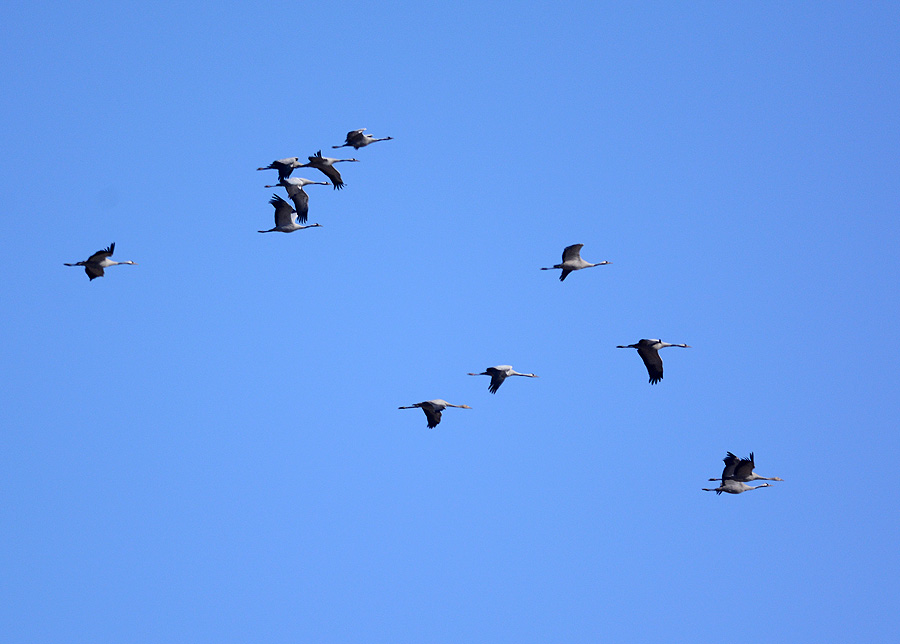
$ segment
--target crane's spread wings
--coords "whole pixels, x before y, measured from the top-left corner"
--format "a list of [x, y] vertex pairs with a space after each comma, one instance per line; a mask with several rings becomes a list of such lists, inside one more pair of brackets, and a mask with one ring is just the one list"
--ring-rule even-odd
[[507, 377], [504, 371], [491, 367], [486, 370], [491, 377], [491, 381], [489, 385], [489, 390], [491, 394], [496, 394], [499, 388], [503, 383]]
[[725, 467], [723, 470], [722, 476], [723, 486], [725, 481], [733, 478], [734, 476], [735, 469], [740, 460], [737, 456], [728, 451], [726, 456], [723, 460]]
[[648, 371], [650, 384], [657, 384], [663, 377], [663, 363], [657, 350], [646, 347], [638, 347], [637, 351], [644, 363]]
[[442, 411], [436, 410], [430, 405], [426, 405], [421, 407], [427, 418], [429, 428], [435, 428], [441, 421]]
[[335, 189], [341, 189], [344, 187], [344, 183], [338, 170], [332, 166], [317, 166], [320, 171], [330, 179]]
[[566, 247], [563, 252], [562, 259], [563, 263], [571, 261], [577, 261], [580, 257], [580, 251], [584, 244], [577, 244]]
[[274, 215], [276, 228], [277, 227], [287, 226], [295, 222], [296, 213], [286, 201], [277, 195], [273, 195], [269, 202], [275, 209]]
[[753, 453], [751, 453], [749, 459], [740, 459], [736, 464], [733, 477], [736, 480], [747, 480], [753, 473], [755, 466], [753, 459]]
[[85, 272], [89, 278], [89, 280], [104, 276], [104, 268], [97, 264], [85, 264]]
[[279, 181], [289, 178], [293, 170], [293, 169], [299, 166], [299, 159], [295, 157], [276, 160], [269, 164], [269, 166], [258, 168], [258, 170], [271, 169], [275, 169], [278, 171]]
[[308, 157], [309, 163], [300, 167], [311, 167], [316, 168], [322, 172], [326, 177], [330, 179], [334, 189], [342, 189], [344, 186], [340, 173], [333, 165], [326, 162], [326, 158], [322, 156], [321, 149], [315, 155]]
[[[92, 263], [98, 263], [107, 258], [113, 255], [114, 251], [115, 243], [113, 243], [105, 249], [96, 252], [88, 258], [87, 262]], [[103, 276], [102, 267], [100, 270], [100, 276]]]
[[572, 271], [567, 269], [563, 269], [559, 279], [562, 283], [565, 279]]
[[294, 184], [288, 182], [284, 184], [289, 197], [294, 204], [299, 222], [303, 224], [307, 223], [308, 213], [308, 207], [309, 199], [308, 194], [304, 191], [302, 186]]
[[364, 140], [364, 132], [366, 128], [352, 131], [347, 134], [346, 140], [346, 144], [352, 146], [356, 148], [357, 144]]

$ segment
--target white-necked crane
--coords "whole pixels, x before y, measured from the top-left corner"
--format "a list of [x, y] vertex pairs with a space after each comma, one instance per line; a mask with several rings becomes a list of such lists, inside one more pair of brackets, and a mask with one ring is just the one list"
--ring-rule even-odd
[[294, 169], [300, 167], [304, 167], [300, 163], [298, 157], [292, 157], [273, 161], [270, 165], [257, 168], [257, 170], [275, 169], [278, 171], [279, 181], [283, 180], [289, 177]]
[[650, 384], [655, 384], [663, 379], [663, 363], [658, 353], [661, 348], [671, 347], [692, 348], [688, 345], [684, 344], [672, 344], [664, 342], [658, 339], [641, 339], [638, 343], [630, 345], [618, 345], [617, 348], [632, 348], [637, 349], [639, 355], [643, 361], [648, 371]]
[[275, 223], [275, 227], [268, 230], [259, 230], [258, 233], [277, 232], [288, 233], [307, 228], [322, 226], [317, 223], [309, 225], [301, 225], [297, 223], [297, 212], [293, 209], [289, 203], [277, 195], [273, 195], [269, 202], [275, 209], [274, 215]]
[[334, 164], [340, 162], [358, 162], [359, 160], [354, 158], [348, 159], [339, 159], [323, 157], [320, 149], [315, 155], [308, 157], [309, 163], [297, 167], [311, 167], [319, 170], [328, 177], [335, 189], [343, 189], [344, 183], [338, 170], [334, 168]]
[[739, 482], [748, 482], [756, 480], [779, 481], [783, 481], [783, 479], [776, 477], [764, 477], [755, 473], [754, 452], [750, 453], [749, 459], [742, 459], [728, 451], [723, 461], [725, 465], [721, 478], [710, 478], [709, 481], [722, 481], [733, 480]]
[[596, 266], [611, 264], [608, 260], [598, 263], [590, 263], [582, 259], [580, 255], [580, 251], [584, 244], [574, 244], [565, 248], [562, 255], [562, 263], [551, 267], [541, 268], [541, 270], [546, 270], [563, 269], [559, 280], [563, 282], [570, 272]]
[[729, 479], [723, 482], [721, 486], [712, 489], [704, 488], [701, 490], [706, 491], [714, 491], [718, 494], [725, 492], [731, 494], [739, 494], [749, 490], [758, 489], [764, 487], [770, 487], [771, 485], [767, 483], [762, 484], [758, 486], [750, 486], [745, 483]]
[[278, 184], [264, 186], [267, 188], [272, 188], [280, 186], [284, 187], [287, 191], [289, 197], [294, 204], [298, 221], [303, 224], [307, 223], [309, 196], [302, 188], [306, 185], [330, 185], [326, 182], [317, 182], [303, 178], [287, 178], [280, 180]]
[[514, 376], [521, 376], [533, 378], [539, 377], [532, 373], [521, 373], [517, 372], [509, 365], [499, 365], [486, 368], [485, 372], [479, 373], [467, 373], [471, 376], [479, 376], [486, 375], [491, 377], [491, 381], [488, 388], [492, 395], [496, 393], [507, 377]]
[[104, 276], [104, 268], [117, 265], [136, 265], [136, 263], [130, 260], [119, 262], [110, 259], [114, 252], [115, 243], [111, 243], [108, 248], [98, 251], [91, 255], [87, 260], [74, 263], [64, 263], [65, 266], [83, 266], [90, 281], [98, 277]]
[[344, 147], [352, 147], [357, 150], [372, 143], [380, 141], [392, 140], [394, 137], [375, 138], [372, 136], [364, 133], [367, 128], [364, 128], [348, 132], [345, 143], [338, 146], [332, 146], [333, 150]]
[[457, 405], [451, 404], [441, 399], [436, 399], [417, 403], [410, 406], [402, 406], [397, 409], [411, 409], [418, 408], [422, 409], [426, 416], [428, 428], [435, 428], [441, 421], [442, 411], [448, 407], [452, 407], [466, 409], [472, 409], [467, 405]]

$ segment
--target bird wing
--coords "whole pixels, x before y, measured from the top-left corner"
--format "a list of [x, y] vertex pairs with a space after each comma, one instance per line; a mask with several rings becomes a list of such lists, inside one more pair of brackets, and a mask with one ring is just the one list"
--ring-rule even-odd
[[723, 460], [725, 467], [723, 470], [722, 477], [723, 485], [726, 480], [733, 479], [735, 468], [740, 459], [731, 452], [727, 452], [726, 456]]
[[421, 407], [427, 418], [429, 428], [435, 428], [441, 421], [442, 411], [436, 410], [430, 405], [426, 405]]
[[346, 144], [353, 146], [365, 138], [363, 133], [366, 128], [362, 128], [348, 133], [346, 139]]
[[562, 258], [563, 264], [571, 261], [576, 261], [580, 259], [580, 251], [584, 244], [577, 244], [566, 247], [563, 252]]
[[340, 174], [338, 170], [332, 166], [315, 166], [330, 179], [335, 189], [342, 189], [344, 185]]
[[496, 394], [496, 393], [507, 377], [505, 372], [492, 367], [485, 370], [491, 375], [491, 381], [489, 386], [489, 390], [492, 394]]
[[91, 281], [96, 278], [104, 276], [104, 268], [97, 264], [85, 264], [85, 272]]
[[751, 453], [751, 459], [740, 459], [736, 464], [733, 478], [739, 481], [748, 479], [753, 474], [754, 466]]
[[307, 193], [303, 190], [302, 186], [294, 184], [288, 183], [285, 186], [289, 197], [294, 204], [299, 222], [305, 224], [308, 216], [308, 206], [309, 198]]
[[291, 176], [293, 169], [299, 165], [297, 158], [286, 158], [274, 161], [270, 164], [269, 168], [278, 170], [279, 181], [283, 181]]
[[[114, 251], [115, 243], [113, 243], [105, 249], [96, 252], [88, 258], [87, 262], [92, 263], [98, 263], [112, 255]], [[99, 276], [103, 276], [102, 268]]]
[[643, 361], [648, 371], [650, 384], [657, 384], [663, 377], [663, 363], [657, 350], [644, 346], [637, 349], [639, 355]]
[[572, 271], [568, 269], [563, 269], [559, 279], [562, 283], [565, 279]]
[[293, 208], [283, 199], [278, 195], [273, 195], [269, 202], [275, 209], [274, 215], [276, 228], [289, 225], [295, 222], [296, 214]]

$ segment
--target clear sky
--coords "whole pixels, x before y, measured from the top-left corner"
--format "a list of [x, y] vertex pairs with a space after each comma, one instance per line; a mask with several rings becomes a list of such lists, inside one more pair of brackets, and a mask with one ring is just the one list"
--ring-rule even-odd
[[[609, 642], [891, 642], [900, 630], [897, 457], [898, 204], [900, 200], [900, 9], [896, 3], [726, 3], [462, 2], [451, 3], [6, 3], [0, 13], [3, 34], [0, 183], [4, 210], [0, 478], [0, 631], [10, 644]], [[256, 233], [273, 225], [267, 162], [318, 151], [362, 162], [340, 165], [347, 188], [310, 187], [310, 220], [323, 226], [289, 235]], [[757, 473], [785, 480], [738, 496], [702, 492], [728, 452], [756, 454]], [[637, 354], [614, 346], [657, 337], [694, 348], [664, 350], [665, 380], [652, 387]], [[81, 269], [63, 267], [112, 243], [116, 259], [137, 261], [90, 283]], [[614, 264], [571, 274], [562, 285], [548, 267], [574, 242], [588, 261]], [[434, 397], [474, 408], [447, 410], [439, 427], [428, 431], [422, 412], [397, 408]], [[507, 363], [540, 379], [513, 378], [492, 397], [487, 380], [465, 373]], [[392, 141], [333, 152], [348, 130], [363, 127]]]

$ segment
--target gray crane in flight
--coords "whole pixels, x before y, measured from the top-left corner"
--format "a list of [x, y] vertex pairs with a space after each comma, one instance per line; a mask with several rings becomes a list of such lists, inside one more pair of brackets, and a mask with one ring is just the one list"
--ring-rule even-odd
[[117, 265], [136, 265], [136, 263], [130, 260], [119, 262], [110, 259], [114, 252], [115, 244], [113, 241], [108, 248], [98, 251], [93, 254], [86, 260], [73, 263], [64, 263], [65, 266], [83, 266], [90, 281], [98, 277], [104, 277], [104, 268]]
[[416, 403], [410, 406], [402, 406], [397, 409], [409, 409], [420, 408], [425, 413], [427, 420], [427, 426], [434, 429], [441, 421], [442, 410], [451, 407], [466, 409], [472, 409], [467, 405], [457, 405], [451, 404], [444, 400], [440, 399], [435, 399], [427, 401]]
[[277, 232], [290, 233], [295, 231], [313, 227], [320, 227], [321, 225], [317, 223], [309, 225], [301, 225], [297, 223], [298, 216], [296, 212], [289, 203], [277, 195], [273, 195], [269, 202], [275, 209], [274, 215], [275, 223], [275, 227], [268, 230], [258, 230], [259, 233]]
[[361, 128], [347, 133], [345, 143], [338, 146], [332, 146], [333, 150], [344, 147], [352, 147], [357, 150], [372, 143], [380, 141], [392, 140], [394, 137], [374, 138], [373, 136], [364, 133], [367, 128]]
[[281, 180], [278, 184], [264, 186], [267, 188], [284, 187], [293, 203], [297, 214], [298, 221], [302, 224], [307, 223], [309, 196], [302, 188], [307, 185], [330, 185], [326, 182], [317, 182], [303, 178], [286, 178]]
[[573, 271], [596, 266], [611, 264], [608, 260], [598, 263], [590, 263], [582, 259], [580, 255], [580, 251], [584, 244], [574, 244], [565, 248], [562, 255], [562, 263], [549, 267], [541, 268], [541, 270], [546, 270], [563, 269], [559, 280], [564, 281], [569, 274]]
[[299, 162], [299, 157], [291, 157], [273, 161], [272, 163], [267, 166], [257, 168], [258, 172], [260, 170], [275, 169], [278, 171], [279, 181], [289, 178], [294, 169], [304, 166]]
[[479, 373], [469, 373], [466, 375], [475, 376], [479, 376], [486, 375], [492, 377], [488, 387], [491, 394], [496, 394], [499, 388], [503, 383], [507, 377], [514, 376], [521, 376], [533, 378], [539, 377], [532, 373], [521, 373], [517, 372], [509, 365], [500, 365], [486, 368], [485, 372]]
[[648, 371], [650, 384], [655, 384], [663, 379], [663, 363], [658, 352], [661, 348], [672, 347], [691, 348], [690, 345], [682, 344], [672, 344], [664, 342], [658, 339], [641, 339], [638, 343], [630, 345], [618, 345], [617, 348], [633, 348], [637, 350]]
[[334, 166], [335, 163], [342, 162], [358, 162], [359, 160], [354, 158], [348, 159], [339, 159], [323, 157], [320, 149], [315, 155], [308, 157], [309, 162], [297, 167], [311, 167], [319, 170], [329, 178], [335, 190], [342, 189], [345, 185], [338, 170]]
[[776, 481], [783, 481], [783, 479], [776, 477], [764, 477], [755, 473], [754, 453], [752, 451], [748, 459], [743, 459], [728, 451], [723, 461], [725, 465], [721, 478], [710, 478], [709, 481], [726, 481], [731, 480], [739, 482], [749, 482], [757, 480]]

